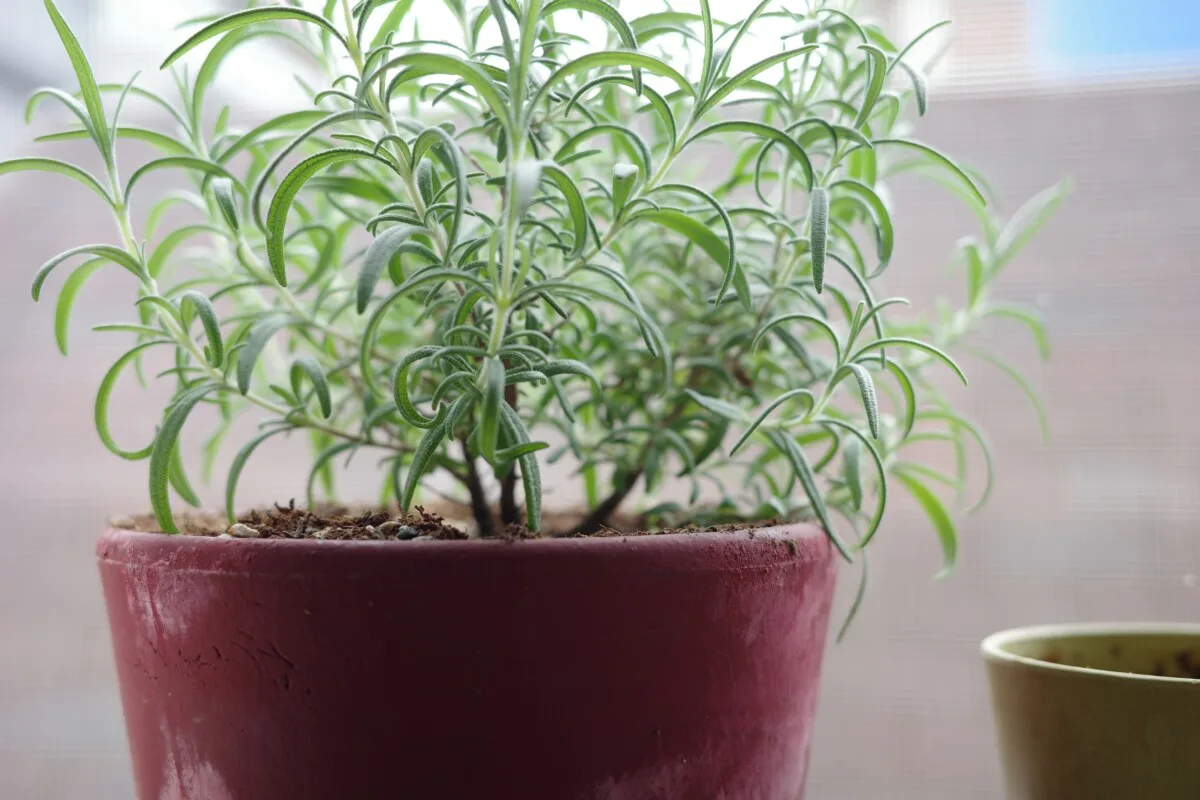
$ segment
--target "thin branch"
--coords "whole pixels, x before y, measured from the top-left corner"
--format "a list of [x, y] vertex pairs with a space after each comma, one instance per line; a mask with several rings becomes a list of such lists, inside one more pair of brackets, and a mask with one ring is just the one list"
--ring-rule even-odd
[[[643, 469], [639, 466], [625, 476], [625, 480], [578, 525], [565, 536], [588, 535], [595, 533], [605, 526], [610, 518], [633, 490], [643, 474]], [[689, 400], [687, 394], [681, 394], [665, 417], [656, 424], [664, 428], [669, 428], [677, 421], [687, 407]], [[642, 448], [634, 463], [644, 464], [649, 454], [654, 439], [650, 439]], [[694, 384], [699, 372], [699, 368], [692, 368], [687, 384], [689, 388]]]
[[521, 515], [515, 497], [515, 493], [518, 477], [518, 466], [514, 463], [501, 481], [500, 512], [501, 522], [506, 525], [519, 522]]
[[496, 536], [495, 524], [483, 485], [478, 472], [474, 455], [470, 451], [467, 440], [464, 436], [460, 441], [466, 468], [466, 483], [471, 501], [472, 512], [481, 536], [486, 538]]
[[628, 474], [618, 487], [603, 501], [578, 525], [563, 536], [589, 535], [595, 533], [603, 528], [621, 504], [633, 490], [642, 475], [642, 470], [639, 468]]

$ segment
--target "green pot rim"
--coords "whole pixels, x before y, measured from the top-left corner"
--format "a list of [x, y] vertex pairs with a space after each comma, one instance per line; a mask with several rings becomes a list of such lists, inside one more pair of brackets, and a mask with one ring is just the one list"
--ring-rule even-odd
[[1075, 637], [1104, 635], [1117, 639], [1125, 639], [1148, 635], [1178, 635], [1200, 639], [1200, 624], [1188, 623], [1070, 623], [1031, 626], [1008, 629], [986, 637], [981, 644], [981, 653], [986, 661], [999, 664], [1013, 664], [1042, 671], [1065, 673], [1085, 677], [1122, 681], [1140, 681], [1158, 684], [1194, 686], [1200, 684], [1200, 679], [1118, 672], [1056, 663], [1014, 654], [1004, 649], [1006, 645], [1021, 641], [1048, 640], [1063, 640]]

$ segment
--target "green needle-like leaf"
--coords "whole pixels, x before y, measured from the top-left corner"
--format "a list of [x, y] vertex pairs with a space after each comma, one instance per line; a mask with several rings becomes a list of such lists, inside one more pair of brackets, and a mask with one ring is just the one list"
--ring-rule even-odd
[[[677, 142], [678, 128], [674, 113], [669, 104], [663, 96], [651, 87], [642, 85], [639, 92], [649, 103], [649, 107], [653, 109], [662, 123], [667, 135], [668, 150], [673, 151]], [[587, 82], [576, 91], [568, 102], [564, 114], [569, 114], [579, 101], [581, 96], [595, 87], [607, 84], [614, 84], [631, 87], [637, 90], [637, 82], [625, 75], [600, 75]]]
[[[685, 236], [716, 262], [729, 277], [721, 282], [724, 287], [732, 280], [733, 261], [730, 256], [729, 239], [724, 240], [712, 232], [711, 228], [702, 221], [679, 210], [664, 209], [639, 212], [631, 218], [631, 221], [645, 222], [672, 230]], [[727, 235], [732, 235], [732, 223], [726, 231]]]
[[360, 314], [365, 312], [368, 307], [376, 286], [384, 270], [393, 257], [399, 252], [402, 246], [416, 234], [426, 232], [422, 227], [401, 224], [391, 228], [381, 234], [368, 249], [363, 261], [357, 284], [356, 297], [357, 309]]
[[223, 219], [232, 231], [237, 232], [240, 228], [240, 220], [236, 200], [234, 196], [233, 183], [229, 178], [218, 178], [212, 181], [213, 195]]
[[[414, 4], [416, 0], [398, 0], [380, 25], [377, 33], [371, 44], [372, 49], [380, 47], [386, 40], [388, 34], [397, 31], [408, 12]], [[368, 13], [364, 12], [361, 16], [359, 39], [363, 39], [361, 26], [364, 26], [369, 17]]]
[[586, 245], [592, 226], [585, 201], [578, 187], [568, 173], [554, 163], [542, 163], [541, 175], [555, 184], [567, 202], [575, 244], [568, 253], [568, 257], [576, 257], [581, 253]]
[[97, 146], [107, 163], [112, 163], [113, 155], [108, 123], [100, 91], [85, 53], [71, 29], [59, 12], [53, 0], [45, 0], [45, 7], [67, 53], [80, 85], [80, 91], [92, 125], [92, 133], [96, 141]]
[[613, 220], [617, 219], [621, 214], [638, 179], [640, 172], [639, 168], [633, 165], [624, 163], [619, 163], [614, 166], [611, 189], [613, 200]]
[[915, 151], [931, 163], [943, 168], [951, 174], [976, 202], [983, 206], [987, 205], [986, 198], [973, 179], [960, 166], [943, 154], [928, 145], [906, 139], [884, 138], [871, 141], [875, 148], [883, 146], [899, 147]]
[[847, 546], [841, 539], [833, 525], [823, 496], [818, 486], [812, 469], [801, 447], [789, 436], [781, 432], [773, 431], [768, 433], [768, 437], [789, 462], [799, 483], [810, 502], [813, 512], [832, 543], [847, 562], [852, 560]]
[[946, 422], [953, 428], [959, 428], [967, 432], [970, 437], [974, 439], [984, 459], [985, 465], [985, 486], [978, 499], [971, 507], [967, 509], [967, 513], [973, 513], [983, 507], [990, 497], [994, 484], [995, 466], [991, 446], [983, 432], [978, 425], [959, 414], [948, 409], [942, 410], [922, 410], [919, 417], [923, 420], [938, 420]]
[[702, 64], [700, 72], [701, 80], [701, 94], [705, 94], [715, 77], [714, 73], [715, 53], [714, 54], [715, 42], [713, 20], [708, 0], [699, 0], [703, 38]]
[[425, 473], [430, 463], [447, 434], [446, 425], [437, 425], [428, 429], [423, 436], [415, 449], [410, 467], [399, 500], [401, 507], [407, 514], [421, 478]]
[[24, 171], [37, 171], [54, 173], [66, 176], [82, 184], [95, 192], [111, 205], [113, 201], [108, 192], [95, 177], [85, 170], [76, 166], [58, 160], [45, 158], [21, 158], [0, 162], [0, 175]]
[[295, 20], [314, 24], [322, 28], [347, 47], [345, 38], [330, 22], [320, 15], [291, 6], [282, 6], [251, 8], [229, 14], [211, 23], [195, 33], [169, 55], [161, 65], [160, 69], [166, 69], [197, 46], [213, 38], [245, 26], [269, 22]]
[[[713, 196], [702, 189], [684, 184], [664, 184], [655, 191], [690, 195], [711, 207], [724, 226], [726, 239], [725, 263], [721, 264], [724, 270], [720, 288], [718, 290], [715, 302], [720, 303], [734, 281], [737, 271], [736, 238], [732, 220], [724, 206]], [[720, 250], [714, 246], [708, 237], [701, 236], [697, 239], [694, 225], [688, 224], [687, 229], [678, 231], [687, 235], [707, 253], [720, 263]]]
[[1043, 440], [1050, 441], [1050, 431], [1049, 418], [1039, 393], [1021, 371], [1002, 358], [976, 348], [967, 348], [968, 353], [992, 365], [1006, 375], [1022, 392], [1035, 412]]
[[506, 120], [510, 118], [510, 109], [492, 77], [478, 65], [455, 56], [427, 52], [402, 55], [389, 61], [379, 68], [379, 72], [390, 71], [403, 68], [389, 86], [385, 96], [390, 96], [399, 85], [399, 81], [414, 79], [419, 76], [438, 74], [453, 76], [461, 80], [475, 91], [488, 109], [499, 119]]
[[846, 365], [843, 369], [853, 375], [858, 384], [864, 408], [868, 419], [869, 427], [872, 436], [878, 440], [880, 433], [879, 427], [878, 404], [874, 383], [869, 372], [861, 364], [852, 363]]
[[869, 118], [882, 91], [887, 74], [887, 55], [877, 47], [869, 44], [859, 45], [859, 49], [866, 53], [868, 66], [868, 83], [861, 106], [853, 124], [855, 128], [862, 128]]
[[[604, 0], [552, 0], [542, 9], [542, 14], [548, 18], [557, 11], [568, 10], [592, 14], [604, 20], [617, 34], [623, 46], [631, 50], [638, 50], [638, 42], [635, 32], [615, 7]], [[640, 95], [642, 88], [640, 68], [632, 71], [635, 89]]]
[[108, 421], [108, 408], [112, 392], [118, 379], [126, 367], [140, 357], [143, 351], [150, 347], [165, 343], [159, 340], [143, 342], [123, 354], [104, 376], [100, 384], [94, 407], [94, 422], [99, 436], [106, 449], [121, 458], [134, 461], [149, 457], [154, 443], [141, 450], [133, 451], [126, 450], [117, 445], [110, 432]]
[[999, 234], [994, 246], [998, 269], [1012, 259], [1037, 233], [1061, 205], [1072, 189], [1072, 184], [1067, 180], [1043, 191], [1026, 202], [1014, 215]]
[[[168, 155], [187, 155], [191, 152], [186, 146], [167, 135], [159, 132], [143, 128], [131, 126], [120, 126], [114, 130], [115, 138], [141, 142], [154, 147]], [[35, 141], [43, 143], [74, 141], [93, 137], [91, 129], [80, 129], [65, 131], [39, 136]]]
[[503, 362], [496, 358], [491, 358], [484, 364], [483, 373], [482, 400], [479, 411], [479, 445], [481, 454], [490, 463], [496, 463], [496, 451], [501, 425], [501, 409], [505, 384], [505, 368]]
[[324, 371], [316, 360], [307, 356], [300, 356], [293, 361], [289, 375], [293, 394], [300, 398], [302, 380], [306, 378], [311, 384], [318, 399], [322, 415], [327, 419], [332, 415], [332, 404], [330, 386]]
[[700, 118], [714, 109], [731, 94], [739, 89], [744, 87], [766, 70], [797, 57], [811, 53], [817, 49], [818, 45], [806, 45], [802, 47], [785, 51], [762, 60], [748, 67], [715, 88], [698, 108], [695, 117]]
[[954, 360], [942, 350], [927, 343], [906, 337], [888, 337], [878, 339], [862, 347], [849, 361], [858, 362], [871, 351], [890, 346], [900, 346], [915, 349], [934, 357], [951, 369], [964, 385], [968, 384], [966, 376]]
[[1033, 338], [1038, 350], [1039, 355], [1043, 361], [1048, 360], [1051, 354], [1050, 340], [1045, 328], [1044, 322], [1040, 315], [1031, 310], [1014, 306], [1004, 305], [997, 305], [986, 308], [985, 316], [1012, 320], [1026, 327]]
[[169, 169], [181, 169], [198, 171], [208, 175], [216, 175], [231, 178], [231, 174], [219, 164], [190, 156], [168, 156], [144, 164], [132, 173], [123, 193], [127, 201], [130, 196], [133, 188], [147, 175], [158, 170]]
[[393, 377], [393, 396], [398, 412], [406, 422], [416, 428], [427, 429], [441, 426], [444, 422], [449, 408], [439, 405], [437, 416], [430, 418], [420, 413], [411, 400], [408, 387], [408, 378], [411, 367], [419, 361], [439, 355], [445, 350], [436, 346], [426, 346], [410, 351], [400, 362]]
[[745, 121], [728, 121], [716, 123], [696, 133], [684, 144], [684, 148], [691, 143], [715, 134], [734, 133], [745, 133], [781, 145], [801, 168], [805, 175], [807, 184], [806, 188], [812, 190], [814, 178], [812, 165], [808, 155], [795, 140], [782, 131], [761, 123]]
[[310, 156], [295, 167], [281, 183], [274, 196], [266, 220], [268, 257], [274, 276], [281, 286], [287, 285], [283, 248], [287, 216], [296, 197], [307, 182], [321, 172], [341, 163], [372, 160], [387, 165], [386, 159], [367, 151], [355, 149], [332, 149]]
[[468, 178], [466, 166], [460, 147], [450, 134], [440, 127], [434, 126], [423, 131], [414, 142], [412, 150], [412, 164], [420, 164], [425, 153], [435, 148], [449, 166], [454, 182], [455, 197], [454, 214], [449, 225], [446, 249], [447, 253], [452, 252], [457, 244], [463, 222], [468, 196]]
[[944, 560], [943, 567], [936, 577], [945, 578], [952, 571], [957, 559], [957, 534], [954, 524], [940, 499], [913, 475], [901, 470], [892, 471], [892, 476], [905, 487], [921, 507], [933, 526], [941, 545]]
[[834, 349], [835, 362], [841, 363], [841, 347], [837, 333], [828, 322], [817, 316], [809, 314], [797, 313], [778, 316], [765, 323], [759, 330], [751, 344], [751, 349], [757, 349], [759, 342], [773, 330], [790, 322], [805, 322], [815, 326], [828, 338]]
[[851, 503], [856, 510], [861, 508], [863, 499], [863, 487], [861, 471], [861, 461], [862, 445], [857, 438], [849, 437], [842, 446], [843, 474], [846, 485], [850, 493]]
[[[816, 403], [816, 399], [809, 390], [801, 388], [789, 391], [774, 400], [755, 418], [731, 448], [730, 455], [734, 454], [748, 441], [751, 436], [767, 419], [773, 412], [785, 403], [796, 397], [804, 397], [808, 402], [808, 411], [812, 410]], [[773, 432], [767, 432], [769, 439]]]
[[911, 378], [905, 368], [893, 360], [888, 360], [885, 367], [892, 373], [900, 387], [905, 399], [905, 409], [904, 426], [901, 437], [906, 440], [914, 427], [917, 411], [915, 393]]
[[862, 606], [868, 583], [868, 555], [866, 550], [862, 549], [859, 553], [860, 573], [859, 583], [849, 609], [836, 637], [836, 642], [840, 644], [844, 639], [851, 625]]
[[62, 263], [78, 255], [90, 255], [95, 256], [122, 267], [140, 280], [145, 276], [144, 268], [136, 259], [124, 250], [108, 245], [99, 244], [77, 247], [60, 254], [44, 264], [36, 273], [31, 288], [31, 295], [35, 302], [39, 300], [42, 287], [45, 281], [53, 270]]
[[[517, 458], [520, 467], [526, 510], [526, 527], [535, 532], [540, 530], [542, 511], [542, 483], [540, 469], [535, 452], [527, 452]], [[517, 441], [517, 448], [529, 444], [528, 435], [515, 411], [505, 403], [501, 407], [501, 424], [508, 438]]]
[[695, 401], [705, 409], [719, 416], [731, 421], [744, 423], [748, 421], [748, 415], [740, 408], [718, 398], [707, 396], [689, 389], [685, 392]]
[[231, 525], [237, 521], [235, 498], [238, 483], [245, 466], [250, 457], [260, 444], [275, 435], [293, 430], [290, 426], [283, 426], [272, 429], [253, 438], [244, 445], [236, 455], [231, 464], [227, 478], [225, 491], [226, 515], [228, 520]]
[[920, 72], [904, 62], [898, 62], [898, 65], [908, 74], [913, 85], [914, 93], [917, 102], [918, 112], [920, 116], [924, 116], [927, 109], [928, 88], [926, 79]]
[[248, 393], [254, 369], [263, 350], [274, 335], [290, 323], [289, 317], [277, 314], [264, 317], [259, 320], [251, 327], [244, 343], [238, 352], [237, 371], [237, 383], [239, 391], [244, 395]]
[[198, 291], [188, 291], [180, 297], [180, 309], [191, 308], [200, 319], [207, 339], [210, 356], [209, 363], [215, 368], [222, 368], [224, 361], [224, 348], [220, 325], [216, 312], [209, 298]]
[[594, 69], [608, 67], [626, 67], [659, 75], [672, 81], [677, 87], [690, 96], [694, 94], [692, 83], [680, 72], [665, 62], [644, 53], [624, 51], [602, 51], [587, 54], [565, 64], [552, 73], [542, 85], [532, 99], [531, 103], [535, 108], [559, 84], [564, 82], [573, 76]]
[[86, 262], [75, 270], [64, 284], [57, 303], [55, 315], [55, 332], [56, 342], [62, 355], [68, 355], [68, 336], [70, 315], [76, 298], [86, 281], [102, 267], [108, 263], [105, 259], [97, 258]]
[[827, 250], [827, 240], [829, 205], [829, 198], [827, 190], [821, 187], [816, 187], [810, 196], [810, 250], [814, 287], [819, 294], [822, 290], [824, 285], [825, 259]]
[[878, 232], [878, 247], [880, 260], [884, 266], [890, 261], [894, 248], [894, 229], [890, 213], [884, 203], [873, 189], [859, 181], [850, 179], [835, 182], [830, 187], [830, 192], [835, 201], [839, 195], [849, 195], [862, 202], [870, 212], [872, 220]]
[[150, 455], [150, 478], [149, 483], [151, 504], [158, 524], [164, 533], [175, 534], [180, 532], [174, 520], [168, 493], [171, 471], [180, 433], [188, 417], [196, 405], [205, 397], [220, 388], [218, 384], [206, 383], [188, 390], [175, 400], [168, 412], [156, 436]]

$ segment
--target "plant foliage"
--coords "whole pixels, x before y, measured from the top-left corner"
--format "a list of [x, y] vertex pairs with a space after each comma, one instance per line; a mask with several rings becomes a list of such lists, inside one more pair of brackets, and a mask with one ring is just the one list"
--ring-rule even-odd
[[[102, 174], [43, 157], [2, 162], [0, 173], [39, 169], [74, 179], [105, 199], [117, 222], [115, 241], [78, 247], [51, 259], [36, 275], [35, 300], [52, 269], [75, 261], [55, 317], [62, 350], [75, 294], [97, 269], [114, 264], [129, 273], [136, 297], [132, 322], [104, 327], [134, 339], [100, 386], [95, 422], [105, 445], [122, 458], [148, 459], [152, 505], [164, 530], [175, 531], [170, 497], [194, 498], [178, 452], [179, 435], [196, 407], [219, 409], [210, 460], [232, 421], [247, 407], [262, 413], [261, 430], [234, 457], [225, 497], [233, 514], [237, 482], [253, 450], [269, 437], [304, 432], [314, 445], [310, 498], [337, 460], [368, 448], [382, 453], [381, 496], [407, 507], [434, 475], [444, 475], [469, 499], [485, 535], [499, 522], [541, 527], [542, 469], [562, 462], [581, 482], [589, 511], [579, 531], [597, 530], [638, 489], [652, 497], [668, 477], [687, 482], [692, 502], [651, 507], [652, 521], [815, 518], [848, 559], [873, 537], [882, 520], [890, 486], [907, 490], [931, 520], [949, 568], [957, 540], [943, 489], [965, 494], [967, 449], [988, 447], [980, 428], [954, 410], [940, 386], [966, 378], [951, 354], [985, 317], [1007, 318], [1028, 327], [1042, 348], [1046, 338], [1035, 313], [992, 301], [992, 283], [1064, 196], [1060, 185], [1035, 198], [1006, 223], [993, 217], [980, 176], [911, 136], [906, 107], [924, 114], [928, 98], [922, 66], [878, 28], [826, 3], [758, 2], [742, 20], [718, 21], [701, 0], [686, 12], [591, 0], [443, 0], [461, 30], [457, 40], [423, 41], [420, 15], [444, 11], [435, 3], [331, 0], [312, 12], [292, 5], [260, 6], [198, 23], [166, 60], [180, 91], [174, 100], [139, 87], [98, 84], [78, 43], [50, 0], [45, 1], [80, 81], [78, 94], [44, 89], [34, 99], [58, 101], [77, 125], [47, 139], [91, 138], [102, 155]], [[880, 287], [904, 236], [894, 228], [888, 181], [906, 170], [943, 182], [979, 218], [980, 231], [957, 249], [966, 302], [927, 321]], [[309, 107], [241, 129], [207, 93], [225, 58], [241, 44], [263, 36], [301, 50], [326, 77]], [[149, 447], [126, 451], [108, 433], [109, 396], [120, 375], [159, 348], [172, 356], [174, 395]], [[949, 475], [909, 459], [909, 446], [923, 440], [952, 447], [958, 469]], [[168, 169], [185, 178], [184, 189], [157, 201], [131, 191], [149, 173]], [[169, 131], [122, 126], [121, 109], [135, 102], [169, 116]], [[160, 153], [120, 178], [117, 143], [130, 138]], [[157, 223], [176, 206], [192, 218], [163, 234]]]

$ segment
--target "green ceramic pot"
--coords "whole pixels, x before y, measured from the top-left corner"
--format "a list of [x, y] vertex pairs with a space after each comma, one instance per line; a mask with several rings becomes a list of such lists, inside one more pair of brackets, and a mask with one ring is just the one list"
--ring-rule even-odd
[[1095, 624], [1030, 627], [997, 633], [983, 642], [1005, 779], [1009, 800], [1197, 800], [1200, 796], [1200, 625], [1148, 624]]

